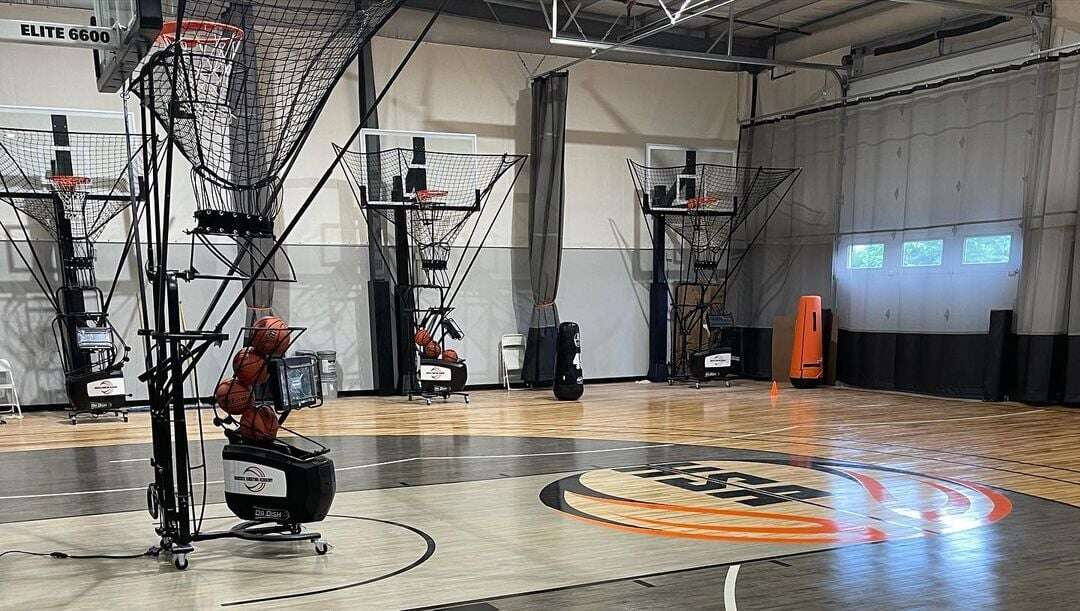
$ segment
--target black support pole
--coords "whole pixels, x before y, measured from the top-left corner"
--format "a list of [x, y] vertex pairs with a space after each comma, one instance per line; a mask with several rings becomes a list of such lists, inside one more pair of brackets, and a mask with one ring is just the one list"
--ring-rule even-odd
[[[395, 308], [391, 275], [381, 251], [382, 217], [378, 215], [369, 215], [366, 222], [378, 224], [369, 228], [368, 261], [369, 280], [368, 285], [368, 310], [373, 388], [380, 395], [393, 394], [397, 389], [397, 371], [395, 352], [397, 324], [387, 324], [394, 319]], [[369, 117], [362, 125], [366, 128], [379, 128], [378, 113], [375, 104], [377, 92], [375, 81], [371, 44], [369, 40], [360, 51], [357, 58], [359, 115]], [[367, 136], [365, 141], [366, 151], [379, 150], [380, 144], [378, 136]]]
[[653, 224], [652, 234], [653, 276], [650, 286], [650, 321], [649, 344], [649, 361], [648, 380], [655, 382], [667, 381], [668, 377], [667, 355], [669, 298], [665, 265], [665, 224], [662, 215], [656, 214], [651, 216]]
[[412, 345], [413, 310], [415, 309], [415, 300], [411, 284], [410, 247], [406, 211], [399, 207], [394, 214], [395, 235], [396, 289], [396, 308], [397, 332], [399, 394], [410, 394], [415, 388], [416, 355]]

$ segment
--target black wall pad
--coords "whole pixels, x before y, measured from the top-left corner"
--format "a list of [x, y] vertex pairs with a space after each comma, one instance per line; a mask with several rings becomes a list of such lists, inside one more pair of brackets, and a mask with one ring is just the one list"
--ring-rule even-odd
[[762, 380], [772, 380], [772, 328], [740, 327], [736, 329], [739, 346], [739, 353], [741, 357], [741, 376], [748, 378]]
[[391, 283], [385, 280], [369, 281], [369, 320], [372, 342], [373, 385], [377, 394], [392, 394], [396, 391], [394, 345], [393, 326], [386, 323], [394, 320], [394, 301]]
[[984, 334], [954, 334], [859, 332], [841, 329], [839, 333], [837, 367], [839, 380], [851, 385], [874, 389], [902, 391], [965, 398], [982, 398], [988, 337]]
[[985, 364], [983, 388], [983, 401], [1004, 401], [1007, 395], [1008, 383], [1007, 373], [1010, 353], [1010, 335], [1012, 326], [1013, 312], [1009, 310], [993, 310], [990, 314], [990, 319]]
[[1011, 399], [1031, 403], [1053, 403], [1062, 401], [1064, 397], [1067, 358], [1070, 338], [1062, 333], [1058, 335], [1017, 335], [1015, 339], [1014, 368], [1014, 385], [1009, 395]]
[[1069, 335], [1067, 339], [1067, 356], [1065, 378], [1065, 384], [1063, 401], [1067, 404], [1080, 404], [1080, 336]]

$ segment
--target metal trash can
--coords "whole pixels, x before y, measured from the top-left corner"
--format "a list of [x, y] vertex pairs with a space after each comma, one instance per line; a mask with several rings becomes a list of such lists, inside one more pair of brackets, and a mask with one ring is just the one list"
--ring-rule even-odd
[[299, 356], [309, 356], [315, 358], [318, 362], [320, 374], [323, 397], [324, 401], [331, 401], [337, 399], [338, 395], [338, 383], [336, 361], [336, 351], [321, 351], [299, 350], [295, 353]]

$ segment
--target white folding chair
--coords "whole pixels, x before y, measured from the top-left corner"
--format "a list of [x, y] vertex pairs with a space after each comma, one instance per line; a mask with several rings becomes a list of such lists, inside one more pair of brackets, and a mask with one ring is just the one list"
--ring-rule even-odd
[[500, 340], [500, 357], [504, 384], [507, 390], [511, 390], [511, 383], [523, 381], [521, 376], [524, 363], [526, 340], [525, 336], [521, 334], [504, 334]]
[[12, 368], [9, 362], [4, 359], [0, 359], [0, 417], [7, 415], [22, 418], [21, 407], [19, 401]]

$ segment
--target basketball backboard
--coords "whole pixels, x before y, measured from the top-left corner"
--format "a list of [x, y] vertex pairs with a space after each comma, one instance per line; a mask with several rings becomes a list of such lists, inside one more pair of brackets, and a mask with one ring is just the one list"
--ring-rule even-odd
[[[77, 143], [72, 141], [71, 134], [125, 134], [124, 114], [119, 111], [97, 110], [51, 107], [39, 107], [0, 105], [0, 129], [16, 140], [8, 145], [16, 148], [26, 138], [19, 135], [18, 130], [29, 130], [51, 134], [48, 139], [53, 149], [35, 163], [30, 163], [21, 170], [35, 175], [25, 177], [33, 182], [33, 188], [43, 193], [51, 193], [50, 175], [56, 173], [91, 177], [95, 180], [105, 181], [105, 185], [95, 185], [106, 190], [113, 188], [118, 177], [113, 176], [101, 177], [95, 167], [95, 161], [84, 151], [73, 150]], [[137, 162], [134, 167], [136, 174], [140, 173]], [[133, 116], [129, 115], [129, 121], [134, 121]]]
[[161, 0], [94, 0], [94, 24], [115, 29], [120, 36], [115, 49], [99, 49], [94, 51], [96, 76], [99, 90], [104, 93], [113, 93], [120, 90], [125, 82], [150, 50], [161, 31], [163, 20]]
[[[440, 205], [440, 198], [461, 199], [459, 195], [446, 193], [450, 188], [439, 174], [453, 169], [453, 184], [473, 185], [476, 181], [469, 178], [468, 174], [472, 169], [463, 157], [463, 164], [450, 166], [444, 163], [428, 168], [427, 154], [475, 154], [477, 149], [477, 136], [471, 134], [375, 129], [363, 129], [359, 141], [361, 153], [392, 152], [382, 160], [399, 169], [398, 176], [388, 177], [388, 168], [379, 168], [381, 176], [377, 178], [373, 176], [364, 192], [367, 199], [364, 207], [379, 208], [394, 208], [425, 203], [429, 205]], [[392, 194], [395, 190], [391, 185], [400, 183], [402, 191], [399, 202]], [[375, 172], [376, 168], [369, 162], [368, 173]], [[471, 196], [467, 198], [471, 207], [473, 200]], [[379, 188], [380, 184], [388, 188]]]
[[652, 180], [662, 182], [667, 196], [663, 198], [650, 197], [649, 208], [652, 213], [678, 213], [690, 210], [720, 214], [733, 214], [737, 205], [737, 185], [723, 179], [727, 173], [705, 170], [709, 166], [735, 166], [736, 153], [730, 149], [700, 147], [696, 148], [677, 145], [647, 144], [646, 149], [646, 166], [655, 169], [651, 174]]

